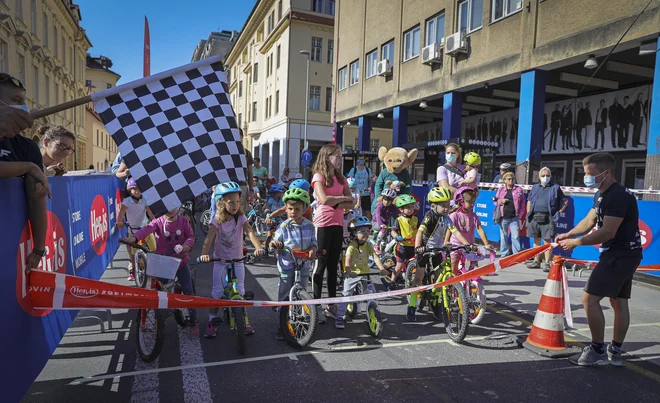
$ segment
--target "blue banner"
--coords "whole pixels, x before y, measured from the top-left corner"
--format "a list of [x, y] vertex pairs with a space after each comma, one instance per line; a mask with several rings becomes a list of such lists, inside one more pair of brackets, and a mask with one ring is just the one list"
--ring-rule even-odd
[[[660, 202], [638, 200], [640, 234], [642, 235], [643, 256], [642, 265], [660, 263], [660, 216], [653, 210], [660, 208]], [[557, 224], [557, 233], [563, 233], [569, 231], [586, 216], [593, 205], [593, 195], [568, 196], [569, 203], [564, 213], [560, 214], [560, 218]], [[489, 241], [500, 242], [500, 227], [493, 222], [494, 203], [492, 199], [497, 192], [493, 190], [481, 190], [475, 205], [475, 212], [479, 217], [483, 228]], [[582, 246], [569, 253], [555, 247], [554, 253], [577, 259], [588, 260], [598, 260], [599, 254], [597, 246]], [[412, 192], [420, 202], [420, 211], [418, 215], [421, 219], [430, 206], [426, 198], [430, 185], [413, 185]], [[521, 241], [524, 248], [531, 247], [533, 243], [529, 238], [522, 236]]]
[[[0, 211], [3, 211], [3, 228], [0, 234], [0, 255], [6, 265], [0, 273], [4, 289], [0, 296], [0, 303], [6, 316], [6, 322], [13, 327], [11, 332], [5, 332], [1, 342], [3, 362], [22, 364], [16, 365], [1, 378], [0, 389], [10, 394], [7, 401], [19, 401], [43, 368], [76, 315], [77, 311], [52, 311], [35, 310], [31, 309], [24, 272], [27, 258], [33, 248], [26, 204], [23, 179], [0, 180]], [[121, 203], [123, 182], [112, 176], [91, 176], [50, 177], [50, 185], [53, 198], [47, 201], [48, 228], [46, 238], [46, 254], [41, 263], [41, 269], [93, 279], [99, 279], [117, 251], [119, 237], [114, 223]]]

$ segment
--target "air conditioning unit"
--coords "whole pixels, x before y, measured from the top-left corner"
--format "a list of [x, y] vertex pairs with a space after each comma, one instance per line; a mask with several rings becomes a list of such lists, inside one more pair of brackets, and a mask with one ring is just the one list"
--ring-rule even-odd
[[382, 76], [387, 76], [391, 74], [392, 72], [392, 67], [389, 60], [388, 59], [384, 59], [384, 60], [379, 61], [377, 65], [377, 75]]
[[449, 55], [453, 55], [461, 52], [465, 53], [467, 50], [465, 38], [465, 31], [461, 31], [451, 35], [446, 38], [445, 42], [446, 54]]
[[442, 63], [442, 44], [433, 44], [423, 48], [422, 52], [422, 56], [421, 60], [423, 64]]

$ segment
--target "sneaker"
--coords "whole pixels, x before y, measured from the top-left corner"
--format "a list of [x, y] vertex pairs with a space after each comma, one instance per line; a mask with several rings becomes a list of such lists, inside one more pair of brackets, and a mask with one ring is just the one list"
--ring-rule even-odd
[[200, 331], [199, 327], [199, 323], [196, 321], [190, 326], [189, 330], [189, 334], [190, 338], [196, 339], [199, 338]]
[[251, 324], [248, 323], [245, 328], [245, 334], [247, 335], [251, 335], [255, 333], [255, 331]]
[[135, 281], [135, 278], [134, 271], [130, 270], [128, 275], [127, 278], [128, 281]]
[[619, 350], [618, 352], [613, 350], [612, 345], [609, 345], [607, 349], [607, 354], [609, 361], [610, 364], [615, 366], [620, 367], [623, 365], [622, 358], [622, 354]]
[[276, 340], [278, 340], [283, 341], [284, 339], [282, 331], [280, 327], [278, 327], [276, 334]]
[[326, 317], [328, 316], [336, 320], [337, 320], [337, 313], [338, 309], [337, 305], [330, 305], [324, 310], [324, 314]]
[[415, 322], [416, 320], [416, 316], [415, 318], [417, 308], [412, 306], [408, 306], [406, 317], [406, 320], [410, 322]]
[[541, 268], [541, 266], [539, 262], [535, 261], [532, 262], [527, 264], [527, 268], [532, 269], [537, 269]]
[[207, 325], [204, 336], [206, 338], [214, 338], [216, 335], [216, 328], [213, 324], [212, 321], [214, 320], [209, 320], [207, 324]]
[[541, 267], [543, 271], [544, 272], [548, 273], [550, 270], [550, 264], [548, 263], [544, 263], [540, 265], [542, 266]]
[[340, 317], [336, 319], [335, 323], [335, 327], [338, 329], [344, 329], [345, 327], [345, 322], [343, 318], [341, 317]]
[[590, 367], [609, 365], [608, 355], [605, 351], [601, 354], [597, 353], [590, 345], [583, 349], [582, 353], [569, 358], [569, 362], [576, 365], [581, 366], [592, 366]]

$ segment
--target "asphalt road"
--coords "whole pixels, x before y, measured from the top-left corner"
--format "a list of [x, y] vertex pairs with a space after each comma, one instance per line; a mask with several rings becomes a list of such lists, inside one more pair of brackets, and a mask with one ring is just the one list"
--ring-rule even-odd
[[[519, 347], [515, 341], [517, 336], [527, 335], [545, 279], [543, 272], [516, 267], [487, 278], [484, 286], [489, 294], [489, 311], [480, 326], [471, 326], [465, 342], [459, 345], [451, 342], [441, 326], [428, 314], [419, 314], [416, 323], [405, 322], [406, 303], [403, 298], [380, 301], [381, 310], [388, 318], [382, 339], [377, 340], [370, 336], [363, 316], [347, 324], [344, 330], [335, 329], [333, 320], [319, 327], [314, 343], [304, 350], [298, 351], [275, 339], [277, 316], [270, 308], [251, 308], [248, 313], [257, 333], [248, 337], [248, 352], [244, 357], [238, 353], [234, 334], [226, 324], [220, 325], [216, 339], [190, 339], [186, 330], [179, 329], [172, 317], [167, 322], [167, 334], [163, 351], [155, 363], [145, 364], [137, 356], [132, 328], [135, 311], [112, 311], [112, 328], [101, 333], [97, 321], [85, 317], [96, 313], [81, 312], [23, 401], [28, 402], [224, 402], [281, 402], [285, 401], [342, 402], [407, 402], [418, 401], [463, 402], [596, 401], [605, 402], [660, 401], [660, 318], [657, 312], [658, 289], [635, 286], [632, 303], [633, 323], [624, 350], [629, 351], [624, 368], [608, 367], [593, 369], [575, 367], [565, 359], [547, 359]], [[273, 257], [248, 265], [246, 288], [253, 291], [256, 299], [276, 299], [278, 277]], [[571, 277], [570, 286], [576, 329], [567, 334], [567, 341], [586, 341], [589, 334], [579, 300], [582, 279]], [[102, 280], [125, 285], [127, 255], [122, 245], [112, 266], [106, 272]], [[210, 296], [212, 266], [198, 265], [196, 289], [199, 295]], [[208, 314], [203, 310], [199, 315], [202, 331]], [[192, 256], [198, 256], [202, 241], [199, 237]], [[611, 310], [606, 310], [608, 325], [612, 325]]]

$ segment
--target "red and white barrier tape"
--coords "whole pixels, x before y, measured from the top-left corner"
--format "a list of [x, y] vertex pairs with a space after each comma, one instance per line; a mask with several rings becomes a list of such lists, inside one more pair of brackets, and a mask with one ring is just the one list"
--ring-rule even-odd
[[331, 304], [357, 302], [394, 297], [445, 286], [496, 272], [498, 267], [504, 269], [528, 260], [548, 249], [552, 245], [544, 245], [499, 259], [498, 264], [491, 263], [441, 283], [393, 291], [359, 295], [289, 302], [267, 301], [223, 300], [170, 293], [113, 284], [57, 273], [38, 270], [30, 270], [28, 292], [34, 309], [61, 309], [66, 310], [89, 309], [138, 309], [142, 308], [163, 309], [186, 308], [203, 308], [257, 306], [271, 306]]
[[[580, 193], [596, 193], [597, 189], [585, 187], [580, 187], [562, 186], [561, 188], [563, 192]], [[660, 195], [660, 190], [634, 189], [629, 189], [631, 193], [637, 194], [641, 194]], [[488, 183], [480, 182], [478, 186], [481, 188], [491, 189], [498, 188], [505, 185], [500, 183]], [[413, 185], [433, 185], [438, 182], [422, 181], [413, 181]], [[533, 185], [528, 185], [525, 184], [521, 185], [516, 185], [525, 190], [531, 190]]]

